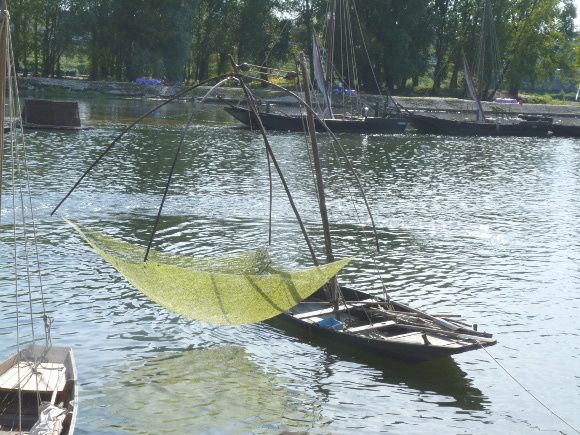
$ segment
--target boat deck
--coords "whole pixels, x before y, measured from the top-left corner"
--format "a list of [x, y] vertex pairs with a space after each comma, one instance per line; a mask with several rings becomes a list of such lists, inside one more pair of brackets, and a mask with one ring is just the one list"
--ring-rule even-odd
[[343, 302], [336, 310], [326, 301], [307, 301], [296, 306], [292, 311], [292, 316], [296, 319], [307, 323], [313, 326], [322, 326], [327, 322], [336, 327], [336, 332], [371, 340], [378, 340], [386, 344], [390, 343], [403, 345], [420, 346], [428, 346], [434, 348], [447, 349], [450, 354], [459, 352], [479, 345], [490, 345], [496, 343], [489, 334], [476, 331], [462, 322], [458, 316], [440, 317], [429, 316], [415, 310], [405, 311], [409, 307], [388, 306], [386, 302], [373, 299], [362, 299], [364, 300]]
[[65, 369], [64, 364], [46, 362], [35, 365], [34, 363], [26, 361], [22, 361], [15, 364], [6, 371], [0, 375], [0, 391], [16, 390], [19, 389], [23, 392], [44, 392], [63, 391], [66, 382]]

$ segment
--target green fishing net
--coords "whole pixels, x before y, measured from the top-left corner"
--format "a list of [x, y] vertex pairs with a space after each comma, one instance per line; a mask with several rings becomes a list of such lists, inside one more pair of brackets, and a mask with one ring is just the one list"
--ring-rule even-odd
[[316, 267], [295, 271], [287, 271], [274, 267], [266, 250], [248, 252], [236, 255], [206, 258], [196, 258], [151, 250], [147, 262], [143, 262], [145, 248], [116, 239], [94, 230], [83, 228], [71, 223], [84, 240], [136, 288], [156, 303], [173, 312], [188, 318], [216, 324], [240, 324], [264, 321], [288, 310], [317, 291], [349, 263], [350, 258]]

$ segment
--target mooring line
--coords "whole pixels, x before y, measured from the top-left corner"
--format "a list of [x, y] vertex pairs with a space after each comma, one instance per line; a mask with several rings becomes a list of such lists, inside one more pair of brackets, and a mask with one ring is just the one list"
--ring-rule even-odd
[[580, 435], [580, 431], [569, 423], [562, 417], [548, 406], [541, 400], [536, 396], [517, 379], [513, 375], [492, 355], [489, 352], [482, 344], [479, 340], [476, 340], [479, 345], [496, 364], [517, 384], [537, 402], [554, 416], [571, 429]]

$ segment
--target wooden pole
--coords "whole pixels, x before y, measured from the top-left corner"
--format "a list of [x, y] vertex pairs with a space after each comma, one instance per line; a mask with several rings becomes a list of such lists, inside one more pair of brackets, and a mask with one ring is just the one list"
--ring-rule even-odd
[[[305, 101], [308, 106], [307, 111], [307, 125], [310, 137], [312, 156], [316, 180], [320, 213], [323, 227], [326, 257], [328, 263], [335, 261], [333, 253], [329, 222], [325, 196], [324, 181], [323, 181], [319, 154], [316, 136], [314, 116], [310, 108], [311, 106], [310, 84], [309, 77], [305, 62], [306, 56], [301, 52], [299, 62], [304, 83], [304, 89]], [[335, 277], [329, 284], [331, 301], [338, 308], [338, 285]]]
[[1, 88], [0, 91], [0, 213], [2, 208], [1, 206], [2, 198], [1, 194], [3, 181], [3, 166], [4, 144], [4, 129], [5, 107], [5, 95], [8, 58], [7, 53], [7, 45], [9, 25], [8, 12], [6, 8], [6, 0], [0, 0], [0, 83]]
[[[240, 75], [239, 82], [246, 97], [251, 111], [255, 117], [263, 139], [269, 158], [273, 164], [278, 174], [280, 180], [286, 193], [290, 205], [294, 213], [304, 238], [308, 246], [314, 265], [318, 267], [319, 263], [303, 222], [294, 201], [284, 176], [274, 154], [261, 119], [260, 114], [256, 105], [255, 100], [247, 86], [243, 81], [244, 77]], [[231, 55], [229, 57], [232, 65], [237, 75], [239, 70]]]

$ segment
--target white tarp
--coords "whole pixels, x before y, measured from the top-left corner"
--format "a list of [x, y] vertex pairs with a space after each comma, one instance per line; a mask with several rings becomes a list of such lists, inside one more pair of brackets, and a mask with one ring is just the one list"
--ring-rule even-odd
[[323, 96], [324, 106], [322, 117], [326, 119], [333, 118], [330, 99], [324, 78], [324, 74], [318, 42], [315, 34], [312, 34], [313, 62], [314, 75], [317, 86], [322, 96]]
[[29, 435], [56, 435], [60, 434], [62, 427], [62, 423], [67, 413], [67, 410], [54, 405], [49, 404], [41, 413], [39, 419], [30, 430]]

